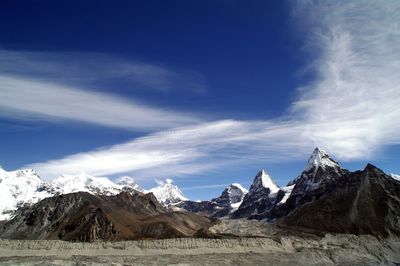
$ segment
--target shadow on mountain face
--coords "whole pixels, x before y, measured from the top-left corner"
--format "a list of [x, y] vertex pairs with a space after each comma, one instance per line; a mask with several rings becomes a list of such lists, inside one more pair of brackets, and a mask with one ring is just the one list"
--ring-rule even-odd
[[364, 234], [369, 234], [383, 237], [400, 236], [400, 182], [391, 178], [382, 171], [369, 163], [363, 171], [357, 171], [353, 173], [349, 173], [336, 180], [334, 186], [330, 190], [317, 200], [306, 203], [298, 207], [291, 213], [287, 216], [282, 218], [279, 223], [296, 227], [315, 229], [322, 231], [341, 233]]
[[2, 225], [0, 232], [1, 238], [18, 239], [57, 239], [71, 241], [85, 241], [106, 240], [115, 241], [119, 240], [152, 239], [184, 237], [210, 237], [214, 236], [207, 229], [218, 221], [218, 220], [190, 213], [168, 212], [157, 200], [153, 194], [131, 194], [126, 191], [114, 196], [103, 196], [95, 195], [84, 192], [79, 192], [47, 198], [30, 207], [20, 210], [14, 218]]

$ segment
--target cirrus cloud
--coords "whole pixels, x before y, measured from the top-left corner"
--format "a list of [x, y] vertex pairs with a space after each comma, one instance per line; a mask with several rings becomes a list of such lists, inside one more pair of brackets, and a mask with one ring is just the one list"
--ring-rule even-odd
[[305, 47], [309, 50], [310, 64], [305, 68], [312, 72], [313, 80], [299, 89], [299, 97], [291, 106], [287, 117], [269, 121], [245, 121], [227, 120], [202, 123], [150, 134], [123, 144], [68, 156], [64, 158], [30, 165], [44, 175], [51, 176], [70, 171], [83, 171], [96, 175], [110, 175], [124, 171], [144, 176], [157, 177], [171, 173], [178, 177], [202, 171], [210, 171], [220, 166], [245, 164], [251, 162], [272, 162], [278, 160], [292, 160], [302, 158], [315, 146], [321, 146], [340, 160], [371, 159], [377, 151], [389, 145], [400, 144], [400, 71], [400, 23], [398, 16], [400, 9], [400, 2], [396, 1], [379, 2], [375, 1], [298, 1], [294, 8], [295, 21], [299, 24], [305, 37]]

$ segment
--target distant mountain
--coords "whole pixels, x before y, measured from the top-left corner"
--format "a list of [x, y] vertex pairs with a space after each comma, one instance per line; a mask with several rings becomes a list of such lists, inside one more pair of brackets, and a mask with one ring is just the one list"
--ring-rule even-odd
[[139, 191], [140, 192], [147, 192], [141, 187], [140, 187], [132, 177], [128, 176], [124, 176], [116, 180], [116, 183], [122, 191], [133, 192]]
[[74, 175], [63, 175], [49, 182], [43, 180], [34, 170], [30, 169], [11, 171], [6, 171], [0, 167], [0, 190], [3, 200], [0, 201], [0, 220], [7, 220], [11, 218], [17, 209], [23, 206], [31, 205], [45, 198], [57, 195], [78, 192], [88, 192], [97, 195], [115, 195], [123, 191], [133, 193], [144, 190], [137, 185], [131, 177], [124, 177], [119, 179], [117, 184], [106, 178], [100, 178], [91, 176], [86, 174]]
[[108, 196], [96, 195], [85, 192], [74, 193], [56, 196], [47, 198], [31, 206], [20, 209], [13, 219], [3, 224], [0, 230], [0, 237], [10, 239], [56, 239], [72, 241], [88, 241], [105, 240], [110, 241], [140, 239], [151, 239], [185, 237], [199, 236], [204, 237], [213, 235], [207, 229], [217, 221], [215, 220], [189, 213], [169, 212], [157, 201], [153, 194], [134, 193], [122, 192], [117, 195]]
[[275, 182], [268, 174], [265, 170], [260, 170], [255, 177], [249, 191], [244, 198], [243, 201], [236, 211], [231, 214], [230, 218], [248, 218], [253, 215], [256, 215], [265, 211], [271, 208], [283, 200], [285, 200], [285, 196], [290, 193], [291, 189], [290, 187], [281, 189]]
[[188, 211], [205, 215], [212, 217], [224, 217], [228, 216], [240, 206], [244, 198], [248, 191], [236, 182], [225, 188], [220, 196], [209, 201], [202, 201], [198, 202], [194, 201], [184, 201], [175, 205], [175, 207], [187, 210]]
[[[188, 200], [170, 178], [149, 191], [145, 191], [130, 177], [122, 177], [115, 183], [106, 178], [93, 177], [85, 174], [77, 175], [64, 175], [51, 182], [44, 181], [31, 169], [8, 172], [0, 168], [0, 193], [4, 196], [0, 204], [0, 219], [10, 219], [14, 214], [19, 214], [18, 228], [8, 223], [6, 230], [10, 236], [13, 230], [33, 230], [32, 227], [25, 227], [22, 223], [29, 220], [33, 214], [40, 223], [48, 223], [35, 215], [44, 211], [51, 221], [55, 203], [60, 201], [64, 196], [69, 199], [70, 192], [88, 192], [93, 196], [83, 196], [85, 202], [90, 203], [83, 213], [79, 213], [79, 221], [88, 220], [98, 224], [95, 230], [106, 230], [102, 227], [111, 221], [114, 226], [115, 222], [109, 217], [114, 212], [98, 213], [92, 207], [110, 199], [118, 200], [117, 194], [124, 192], [138, 200], [138, 205], [145, 210], [150, 205], [157, 209], [158, 214], [149, 213], [145, 215], [160, 215], [166, 212], [165, 207], [169, 210], [183, 210], [211, 217], [242, 218], [253, 219], [334, 232], [367, 233], [383, 236], [400, 235], [400, 179], [398, 175], [388, 175], [370, 164], [362, 171], [351, 172], [343, 168], [323, 150], [316, 147], [307, 161], [304, 171], [284, 187], [279, 187], [265, 170], [258, 171], [248, 191], [239, 184], [235, 183], [227, 187], [219, 197], [206, 201], [197, 202]], [[105, 235], [90, 236], [89, 239], [106, 238], [120, 239], [116, 235], [110, 236], [109, 229]], [[76, 202], [75, 211], [79, 210], [81, 201], [71, 197], [71, 204]], [[46, 200], [55, 195], [62, 195], [58, 200]], [[185, 219], [179, 214], [172, 214], [176, 219]], [[186, 212], [187, 219], [198, 219]], [[28, 207], [39, 201], [34, 210]], [[175, 230], [168, 227], [172, 234], [176, 236]], [[121, 240], [132, 237], [131, 232]], [[141, 192], [151, 192], [147, 196]], [[51, 230], [47, 227], [38, 230]], [[126, 233], [128, 229], [119, 229]], [[46, 207], [43, 202], [53, 207]], [[17, 212], [18, 207], [23, 209]], [[124, 218], [118, 214], [118, 218]], [[28, 231], [20, 231], [24, 234]], [[79, 237], [71, 233], [75, 237]]]
[[170, 179], [166, 179], [164, 183], [164, 181], [159, 181], [159, 185], [158, 186], [153, 188], [148, 191], [149, 192], [153, 193], [160, 202], [166, 206], [168, 206], [176, 204], [183, 201], [187, 201], [188, 199], [184, 196], [182, 192], [178, 187], [178, 186], [174, 185], [172, 180]]
[[341, 233], [367, 234], [378, 235], [383, 237], [394, 236], [400, 236], [400, 182], [392, 178], [379, 169], [369, 163], [364, 170], [345, 174], [336, 179], [334, 185], [331, 189], [325, 189], [325, 193], [317, 199], [312, 200], [305, 204], [298, 205], [294, 211], [283, 217], [280, 223], [293, 226], [297, 226], [325, 231]]
[[1, 197], [0, 206], [0, 220], [9, 219], [18, 208], [28, 204], [32, 204], [37, 202], [44, 198], [52, 196], [60, 193], [60, 191], [50, 183], [43, 180], [37, 175], [35, 171], [31, 169], [12, 171], [8, 172], [1, 168], [0, 169], [0, 193]]
[[62, 175], [51, 182], [54, 186], [60, 189], [61, 193], [65, 194], [77, 192], [88, 192], [93, 194], [102, 195], [113, 195], [117, 194], [121, 191], [121, 187], [117, 185], [113, 182], [106, 178], [102, 178], [94, 177], [83, 173], [79, 175]]

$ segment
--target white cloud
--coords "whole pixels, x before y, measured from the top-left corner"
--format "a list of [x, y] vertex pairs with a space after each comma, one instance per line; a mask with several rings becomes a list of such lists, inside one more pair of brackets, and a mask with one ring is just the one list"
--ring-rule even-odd
[[89, 91], [85, 91], [62, 85], [14, 76], [8, 76], [0, 75], [0, 116], [16, 119], [28, 119], [53, 120], [65, 119], [78, 121], [113, 127], [123, 128], [133, 130], [150, 130], [166, 128], [199, 122], [200, 120], [191, 115], [184, 114], [141, 103], [132, 99], [125, 99], [115, 96], [98, 92]]
[[153, 178], [168, 175], [180, 176], [213, 170], [221, 166], [285, 160], [302, 159], [316, 146], [321, 146], [340, 160], [368, 159], [373, 157], [376, 151], [388, 145], [400, 144], [400, 50], [400, 23], [398, 16], [400, 9], [400, 1], [388, 1], [384, 2], [368, 1], [347, 2], [343, 1], [299, 1], [294, 12], [298, 23], [303, 26], [306, 39], [306, 46], [311, 50], [310, 55], [312, 59], [308, 68], [314, 76], [314, 80], [299, 90], [299, 99], [294, 102], [288, 118], [272, 121], [243, 121], [227, 120], [205, 123], [152, 134], [109, 148], [68, 156], [60, 160], [56, 160], [30, 165], [45, 176], [51, 176], [70, 171], [87, 172], [94, 175], [109, 175], [126, 171], [136, 173]]
[[400, 143], [400, 109], [400, 51], [400, 23], [398, 16], [400, 9], [400, 1], [387, 1], [383, 2], [373, 1], [299, 1], [294, 13], [307, 25], [308, 35], [307, 47], [311, 50], [310, 54], [315, 59], [312, 63], [310, 68], [315, 76], [314, 81], [305, 88], [299, 100], [294, 103], [293, 111], [296, 117], [303, 120], [307, 127], [307, 131], [311, 139], [335, 152], [341, 157], [347, 159], [368, 157], [384, 145], [396, 144]]

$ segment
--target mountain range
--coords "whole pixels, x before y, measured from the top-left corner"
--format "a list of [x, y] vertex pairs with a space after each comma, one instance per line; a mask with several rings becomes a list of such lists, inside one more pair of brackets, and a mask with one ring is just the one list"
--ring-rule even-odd
[[[114, 201], [122, 197], [132, 197], [129, 204], [136, 206], [131, 200], [147, 203], [140, 206], [154, 205], [158, 213], [135, 214], [131, 217], [143, 215], [139, 218], [144, 220], [146, 215], [153, 217], [161, 215], [158, 220], [166, 230], [161, 230], [160, 236], [167, 236], [167, 231], [179, 236], [178, 232], [186, 231], [183, 235], [188, 236], [201, 233], [208, 235], [207, 228], [215, 220], [204, 220], [204, 217], [239, 219], [237, 218], [255, 219], [267, 222], [275, 222], [283, 226], [307, 228], [315, 230], [345, 233], [365, 233], [383, 236], [400, 235], [400, 178], [394, 174], [388, 175], [369, 163], [363, 170], [352, 172], [343, 168], [325, 152], [319, 148], [315, 148], [308, 160], [303, 172], [283, 187], [279, 187], [265, 170], [261, 170], [257, 173], [249, 190], [236, 183], [230, 185], [216, 198], [204, 201], [192, 201], [187, 199], [176, 185], [169, 179], [148, 191], [144, 190], [131, 177], [123, 177], [115, 183], [106, 178], [98, 178], [83, 174], [79, 175], [64, 175], [50, 182], [43, 181], [33, 170], [19, 170], [10, 172], [0, 169], [0, 192], [5, 197], [0, 203], [1, 220], [14, 218], [3, 226], [3, 235], [21, 229], [20, 235], [28, 234], [27, 221], [33, 220], [40, 224], [44, 223], [37, 214], [39, 212], [46, 216], [53, 212], [58, 201], [71, 197], [69, 202], [75, 202], [75, 208], [84, 208], [78, 219], [80, 225], [91, 219], [99, 225], [95, 232], [103, 230], [105, 225], [110, 224], [116, 227], [116, 221], [122, 217], [129, 220], [130, 214], [121, 215], [110, 210], [128, 208], [135, 213], [136, 209], [123, 204], [117, 206], [109, 202], [110, 197]], [[128, 239], [147, 236], [137, 228], [131, 229], [113, 227], [107, 234], [107, 239]], [[70, 225], [61, 222], [63, 227], [59, 229], [57, 221], [69, 220], [70, 216], [55, 219], [51, 216], [46, 220], [56, 222], [53, 232], [58, 234]], [[180, 225], [184, 216], [191, 221], [190, 230], [168, 227], [174, 223]], [[85, 239], [79, 231], [67, 235], [65, 239]], [[60, 212], [75, 216], [69, 207]], [[48, 232], [49, 228], [35, 228], [40, 236], [42, 230]], [[102, 238], [101, 234], [89, 237], [90, 240]], [[109, 235], [117, 229], [120, 238], [116, 235]], [[108, 207], [96, 209], [97, 204]], [[87, 203], [84, 207], [78, 204], [83, 201]], [[154, 199], [150, 205], [147, 197]], [[139, 220], [132, 220], [132, 224], [137, 224]], [[190, 216], [192, 212], [201, 216]], [[172, 218], [164, 213], [171, 213]], [[201, 225], [196, 226], [197, 219]]]
[[19, 207], [31, 205], [45, 198], [65, 194], [77, 192], [87, 192], [96, 195], [103, 195], [105, 196], [116, 195], [124, 191], [132, 193], [143, 192], [151, 192], [157, 197], [158, 201], [167, 206], [170, 204], [186, 200], [179, 188], [169, 179], [165, 182], [161, 182], [158, 186], [147, 191], [139, 186], [132, 177], [126, 176], [119, 178], [115, 183], [104, 177], [94, 177], [83, 173], [78, 175], [63, 175], [51, 181], [45, 181], [32, 169], [19, 170], [13, 171], [6, 171], [0, 167], [0, 192], [2, 196], [0, 203], [0, 220], [6, 220], [11, 218], [13, 214]]

